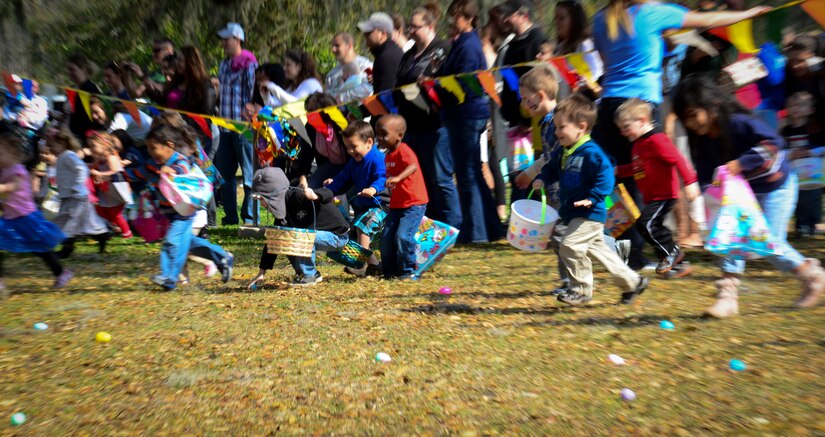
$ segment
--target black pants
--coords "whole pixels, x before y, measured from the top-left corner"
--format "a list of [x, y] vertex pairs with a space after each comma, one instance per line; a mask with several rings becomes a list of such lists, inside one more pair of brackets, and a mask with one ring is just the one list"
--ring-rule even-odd
[[259, 269], [264, 270], [272, 270], [277, 258], [277, 254], [273, 254], [268, 252], [268, 248], [266, 244], [264, 244], [259, 265]]
[[[37, 252], [32, 254], [42, 259], [47, 266], [51, 271], [55, 277], [56, 277], [63, 273], [63, 268], [56, 253], [52, 252]], [[5, 253], [0, 252], [0, 278], [5, 277], [5, 271], [3, 267], [3, 262], [5, 257]]]
[[636, 226], [641, 235], [656, 252], [658, 259], [663, 259], [672, 253], [677, 246], [673, 239], [671, 232], [663, 223], [665, 217], [670, 211], [676, 203], [676, 199], [671, 200], [653, 201], [646, 205], [642, 211]]

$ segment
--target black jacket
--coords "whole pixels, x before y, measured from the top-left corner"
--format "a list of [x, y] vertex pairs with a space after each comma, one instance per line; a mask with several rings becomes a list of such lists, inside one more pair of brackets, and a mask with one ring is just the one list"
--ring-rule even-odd
[[[440, 64], [447, 58], [451, 45], [448, 41], [434, 39], [417, 59], [415, 55], [417, 49], [415, 45], [401, 57], [398, 73], [397, 87], [417, 82], [423, 76], [435, 77]], [[399, 112], [406, 120], [409, 132], [434, 132], [442, 125], [437, 110], [430, 105], [428, 98], [424, 97], [426, 93], [422, 88], [421, 92], [422, 100], [431, 106], [429, 111], [425, 110], [406, 99], [401, 91], [395, 91], [394, 100], [398, 106]]]
[[[526, 62], [535, 61], [541, 44], [548, 40], [539, 27], [535, 26], [521, 36], [517, 36], [511, 40], [507, 47], [502, 65], [508, 66]], [[531, 120], [522, 116], [517, 92], [511, 90], [506, 84], [501, 94], [502, 106], [501, 111], [503, 118], [512, 126], [520, 125], [529, 126]], [[519, 78], [532, 68], [530, 67], [520, 67], [514, 69]]]
[[402, 49], [389, 38], [385, 43], [371, 50], [375, 58], [373, 65], [373, 89], [376, 94], [382, 91], [394, 88], [396, 84], [398, 68], [402, 57], [404, 53]]
[[294, 189], [288, 190], [285, 197], [286, 211], [286, 225], [293, 228], [312, 229], [331, 232], [337, 235], [345, 235], [349, 230], [349, 226], [333, 200], [333, 194], [329, 189], [321, 188], [312, 190], [318, 195], [319, 199], [315, 201], [311, 201], [306, 198], [302, 190]]

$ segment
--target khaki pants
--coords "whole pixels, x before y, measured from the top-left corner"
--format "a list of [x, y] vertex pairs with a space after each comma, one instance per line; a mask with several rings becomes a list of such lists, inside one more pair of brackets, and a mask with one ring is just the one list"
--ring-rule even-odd
[[566, 232], [562, 240], [559, 254], [569, 272], [570, 278], [569, 290], [592, 298], [593, 284], [592, 262], [590, 258], [594, 258], [602, 264], [614, 278], [614, 282], [625, 292], [633, 290], [638, 284], [640, 279], [639, 275], [622, 262], [615, 250], [611, 250], [604, 242], [604, 223], [579, 218], [575, 218], [568, 223]]

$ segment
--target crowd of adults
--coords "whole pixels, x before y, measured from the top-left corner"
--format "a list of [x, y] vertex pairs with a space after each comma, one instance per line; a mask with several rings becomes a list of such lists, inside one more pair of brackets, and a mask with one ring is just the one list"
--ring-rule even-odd
[[[535, 122], [525, 115], [517, 89], [502, 84], [498, 75], [501, 107], [485, 96], [468, 92], [461, 103], [450, 93], [427, 85], [432, 78], [525, 63], [580, 52], [593, 76], [580, 78], [572, 87], [559, 70], [560, 98], [571, 92], [581, 92], [600, 102], [594, 138], [620, 165], [630, 162], [630, 145], [623, 138], [613, 120], [615, 110], [628, 98], [640, 98], [654, 105], [657, 126], [677, 136], [667, 109], [667, 91], [676, 85], [681, 71], [717, 74], [730, 44], [707, 33], [688, 47], [663, 37], [667, 29], [720, 27], [764, 13], [768, 8], [742, 9], [736, 1], [700, 0], [693, 11], [681, 6], [649, 3], [639, 0], [613, 0], [590, 21], [578, 0], [561, 0], [554, 5], [555, 39], [550, 39], [535, 21], [536, 9], [531, 0], [508, 0], [488, 10], [484, 26], [476, 0], [453, 0], [443, 19], [435, 2], [416, 8], [407, 16], [393, 16], [377, 11], [351, 30], [338, 33], [331, 39], [331, 50], [338, 64], [324, 76], [319, 72], [312, 55], [297, 47], [286, 52], [280, 62], [260, 63], [246, 47], [247, 37], [240, 23], [230, 23], [217, 33], [225, 55], [217, 77], [210, 77], [199, 50], [192, 46], [177, 47], [168, 39], [155, 40], [153, 50], [154, 67], [146, 68], [133, 63], [107, 62], [103, 68], [104, 91], [91, 79], [96, 69], [82, 54], [68, 57], [67, 73], [76, 88], [95, 94], [105, 93], [123, 99], [147, 99], [161, 106], [236, 120], [250, 119], [264, 106], [277, 106], [304, 99], [309, 110], [360, 99], [387, 90], [408, 126], [405, 142], [417, 153], [430, 199], [426, 215], [461, 229], [459, 242], [474, 243], [499, 240], [505, 232], [501, 222], [506, 219], [506, 179], [512, 183], [510, 201], [525, 197], [528, 193], [513, 183], [521, 170], [511, 162], [500, 166], [515, 141], [529, 141], [540, 154]], [[219, 200], [225, 212], [223, 224], [249, 223], [254, 219], [250, 198], [253, 172], [258, 165], [252, 143], [240, 133], [212, 127], [212, 135], [203, 135], [202, 144], [227, 182], [220, 189]], [[326, 133], [307, 126], [310, 143], [300, 157], [276, 160], [295, 185], [316, 186], [339, 171], [348, 159], [337, 125], [330, 123]], [[818, 119], [823, 121], [823, 79], [808, 59], [822, 54], [822, 38], [801, 36], [788, 46], [787, 86], [808, 90], [816, 101]], [[126, 109], [114, 104], [115, 117], [88, 117], [77, 95], [69, 126], [80, 139], [89, 129], [126, 129], [138, 144], [146, 133]], [[631, 266], [641, 268], [645, 263], [641, 238], [633, 228], [624, 238], [632, 239]], [[238, 209], [236, 173], [240, 167], [244, 197]], [[410, 97], [400, 86], [418, 82], [420, 93]], [[355, 51], [358, 40], [362, 38], [373, 60]], [[622, 181], [637, 201], [641, 202], [632, 179]], [[686, 224], [680, 237], [687, 242], [695, 236]], [[519, 77], [531, 68], [525, 66], [512, 69]]]

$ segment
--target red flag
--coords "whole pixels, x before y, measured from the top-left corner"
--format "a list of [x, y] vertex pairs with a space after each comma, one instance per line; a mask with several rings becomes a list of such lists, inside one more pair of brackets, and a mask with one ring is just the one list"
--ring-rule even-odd
[[326, 133], [328, 129], [328, 126], [319, 112], [312, 112], [307, 114], [307, 120], [309, 124], [319, 132]]
[[568, 84], [572, 87], [576, 87], [577, 81], [576, 75], [572, 73], [564, 57], [550, 59], [550, 62], [556, 67], [563, 77]]
[[140, 113], [137, 107], [134, 103], [130, 101], [122, 100], [121, 102], [124, 106], [127, 111], [132, 117], [138, 127], [142, 126], [142, 122], [141, 118]]
[[212, 133], [205, 119], [197, 115], [193, 114], [187, 114], [199, 127], [201, 130], [207, 137], [212, 138]]
[[4, 70], [2, 73], [4, 82], [6, 87], [11, 95], [15, 93], [15, 89], [16, 83], [13, 78], [11, 73], [8, 72]]
[[76, 111], [75, 107], [76, 101], [76, 95], [77, 95], [76, 91], [69, 89], [65, 89], [67, 99], [70, 105], [72, 112]]
[[434, 88], [435, 84], [434, 80], [423, 81], [422, 84], [427, 94], [431, 101], [439, 107], [443, 106], [438, 95]]

